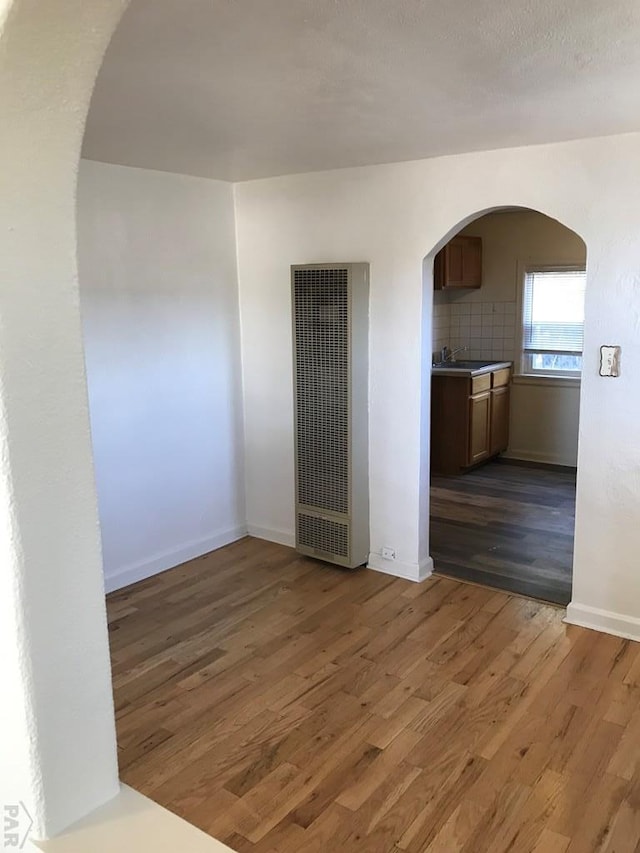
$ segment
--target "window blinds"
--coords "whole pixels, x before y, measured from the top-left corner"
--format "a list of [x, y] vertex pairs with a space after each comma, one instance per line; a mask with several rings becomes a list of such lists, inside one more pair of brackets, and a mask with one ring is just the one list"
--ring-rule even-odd
[[525, 279], [523, 306], [523, 351], [527, 353], [572, 354], [581, 355], [583, 347], [584, 301], [586, 274], [584, 269], [578, 270], [560, 270], [527, 272]]

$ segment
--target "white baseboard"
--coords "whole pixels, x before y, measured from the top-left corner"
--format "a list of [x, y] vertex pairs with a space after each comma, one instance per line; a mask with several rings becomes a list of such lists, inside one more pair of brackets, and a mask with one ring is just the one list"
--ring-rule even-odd
[[416, 582], [421, 582], [427, 579], [433, 573], [433, 561], [431, 557], [427, 557], [418, 563], [411, 563], [394, 560], [389, 560], [384, 558], [378, 553], [371, 552], [368, 559], [367, 568], [386, 574]]
[[595, 630], [623, 638], [640, 641], [640, 619], [622, 614], [572, 602], [567, 607], [565, 622], [571, 624]]
[[247, 534], [247, 529], [245, 525], [218, 532], [199, 540], [188, 543], [168, 552], [154, 555], [147, 560], [126, 566], [105, 574], [105, 592], [110, 593], [169, 569], [238, 540]]
[[295, 533], [291, 532], [263, 527], [251, 524], [248, 524], [247, 531], [249, 535], [260, 539], [291, 547], [295, 547]]
[[575, 468], [577, 464], [576, 459], [558, 454], [553, 454], [524, 450], [510, 449], [503, 453], [502, 457], [515, 461], [521, 461], [541, 463]]

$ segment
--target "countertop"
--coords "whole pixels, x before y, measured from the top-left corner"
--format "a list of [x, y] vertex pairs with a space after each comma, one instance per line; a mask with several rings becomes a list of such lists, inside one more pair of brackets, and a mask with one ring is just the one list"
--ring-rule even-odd
[[442, 375], [445, 376], [459, 376], [470, 377], [492, 372], [500, 369], [511, 368], [513, 363], [509, 361], [498, 361], [494, 362], [488, 362], [475, 368], [465, 367], [456, 367], [456, 362], [452, 362], [443, 367], [435, 366], [432, 367], [432, 376]]

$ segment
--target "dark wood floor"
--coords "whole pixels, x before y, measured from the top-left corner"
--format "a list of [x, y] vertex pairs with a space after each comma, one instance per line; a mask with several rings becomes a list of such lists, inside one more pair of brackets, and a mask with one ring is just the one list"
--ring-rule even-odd
[[575, 474], [570, 471], [545, 469], [492, 462], [464, 475], [432, 477], [431, 494], [431, 527], [430, 548], [437, 572], [463, 580], [468, 580], [564, 605], [570, 602], [575, 508]]
[[640, 644], [563, 624], [560, 608], [440, 577], [417, 584], [365, 570], [345, 572], [300, 556], [288, 548], [246, 538], [215, 553], [108, 596], [108, 605], [121, 777], [125, 782], [242, 853], [634, 853], [640, 841]]

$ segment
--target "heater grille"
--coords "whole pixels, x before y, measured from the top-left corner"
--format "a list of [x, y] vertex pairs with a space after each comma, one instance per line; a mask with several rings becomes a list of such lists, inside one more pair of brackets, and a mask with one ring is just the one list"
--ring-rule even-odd
[[369, 269], [366, 263], [327, 263], [292, 267], [293, 347], [295, 416], [295, 447], [296, 547], [302, 553], [350, 568], [356, 568], [367, 561], [369, 550], [368, 451], [368, 335]]
[[[349, 513], [349, 314], [348, 269], [303, 268], [294, 270], [293, 278], [297, 420], [296, 427], [297, 451], [297, 500], [299, 504], [339, 513]], [[312, 519], [319, 531], [322, 525], [339, 526], [319, 519]], [[333, 547], [322, 548], [333, 552]]]
[[299, 513], [298, 518], [298, 544], [306, 548], [335, 555], [346, 559], [349, 555], [349, 524], [341, 522]]

